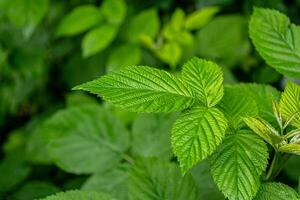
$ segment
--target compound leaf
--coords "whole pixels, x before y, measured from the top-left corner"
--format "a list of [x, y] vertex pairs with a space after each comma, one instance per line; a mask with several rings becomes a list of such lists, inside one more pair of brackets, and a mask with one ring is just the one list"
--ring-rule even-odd
[[286, 120], [292, 117], [293, 117], [291, 124], [297, 127], [298, 128], [300, 128], [300, 86], [296, 85], [295, 83], [289, 82], [288, 82], [283, 93], [282, 94], [279, 105], [281, 111], [284, 119]]
[[106, 100], [114, 104], [115, 105], [128, 110], [136, 112], [171, 112], [185, 109], [189, 107], [193, 104], [194, 98], [191, 90], [179, 79], [167, 72], [161, 70], [143, 66], [134, 66], [130, 67], [127, 67], [121, 70], [115, 71], [96, 80], [75, 87], [75, 89], [81, 89], [101, 96]]
[[267, 166], [268, 154], [268, 149], [264, 142], [257, 136], [246, 130], [239, 130], [239, 131], [231, 134], [226, 137], [216, 153], [213, 156], [211, 160], [211, 170], [213, 178], [219, 188], [229, 200], [233, 200], [237, 199], [242, 200], [250, 200], [254, 197], [260, 186], [260, 176]]
[[204, 159], [215, 151], [217, 147], [221, 142], [225, 134], [225, 131], [227, 127], [227, 121], [222, 112], [215, 108], [200, 107], [196, 107], [182, 114], [175, 122], [172, 129], [172, 135], [171, 139], [173, 150], [175, 154], [178, 158], [182, 172], [185, 173], [194, 165], [199, 161]]
[[288, 200], [286, 199], [293, 200], [299, 200], [300, 196], [297, 194], [295, 190], [294, 190], [290, 187], [284, 184], [280, 183], [270, 182], [272, 183], [266, 183], [262, 184], [254, 200]]
[[182, 77], [185, 82], [192, 88], [196, 96], [202, 103], [208, 107], [211, 107], [215, 105], [222, 99], [224, 91], [223, 90], [223, 73], [220, 67], [216, 64], [210, 61], [208, 61], [195, 57], [184, 64], [182, 71]]
[[266, 61], [267, 63], [281, 73], [287, 76], [296, 77], [300, 77], [300, 27], [295, 25], [291, 23], [288, 17], [278, 11], [269, 9], [255, 8], [252, 16], [250, 22], [249, 26], [250, 36], [256, 48], [260, 54]]

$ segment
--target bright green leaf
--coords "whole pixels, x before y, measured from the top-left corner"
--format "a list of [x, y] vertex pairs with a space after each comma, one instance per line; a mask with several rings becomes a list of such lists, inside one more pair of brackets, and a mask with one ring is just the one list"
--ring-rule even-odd
[[291, 144], [286, 144], [279, 147], [279, 151], [281, 152], [290, 153], [298, 155], [300, 155], [300, 144], [299, 144], [289, 143]]
[[185, 28], [186, 28], [189, 30], [194, 30], [199, 29], [209, 22], [213, 17], [219, 10], [219, 8], [217, 7], [205, 7], [192, 13], [187, 16], [185, 24]]
[[94, 26], [102, 21], [102, 15], [100, 9], [92, 5], [85, 5], [77, 7], [64, 17], [58, 26], [56, 34], [59, 36], [69, 36], [78, 34], [87, 30]]
[[122, 22], [125, 17], [126, 13], [126, 5], [124, 1], [125, 0], [105, 0], [102, 5], [101, 8], [102, 13], [103, 11], [103, 15], [108, 21], [110, 23], [118, 25]]
[[222, 112], [215, 108], [195, 107], [190, 110], [182, 114], [175, 122], [172, 129], [172, 135], [171, 139], [173, 150], [175, 154], [178, 158], [182, 172], [185, 173], [193, 166], [198, 162], [204, 159], [210, 155], [215, 151], [217, 147], [222, 141], [225, 135], [225, 131], [227, 127], [227, 121]]
[[243, 117], [247, 117], [254, 116], [258, 115], [258, 111], [257, 104], [251, 94], [246, 90], [245, 89], [243, 85], [226, 85], [225, 88], [224, 96], [218, 105], [228, 121], [229, 126], [236, 130], [237, 130], [243, 126]]
[[295, 83], [289, 82], [288, 82], [283, 93], [282, 94], [279, 105], [281, 111], [284, 119], [286, 120], [292, 117], [292, 119], [291, 124], [297, 127], [298, 128], [300, 128], [300, 86], [296, 85]]
[[213, 156], [211, 160], [211, 170], [213, 178], [216, 183], [225, 196], [230, 200], [252, 200], [260, 186], [260, 176], [267, 166], [268, 158], [268, 149], [264, 142], [258, 137], [249, 131], [240, 130], [227, 136], [218, 150]]
[[143, 11], [135, 16], [133, 18], [128, 25], [126, 32], [126, 37], [133, 41], [139, 41], [142, 35], [146, 35], [150, 37], [150, 38], [154, 38], [158, 32], [159, 30], [160, 22], [158, 14], [156, 9], [149, 9]]
[[184, 11], [180, 8], [176, 8], [176, 9], [172, 15], [170, 21], [170, 25], [172, 28], [173, 29], [178, 31], [181, 30], [184, 25], [185, 19], [185, 15]]
[[168, 64], [173, 68], [175, 68], [179, 61], [181, 57], [182, 53], [182, 51], [180, 45], [176, 43], [172, 42], [167, 42], [169, 43], [165, 43], [163, 46], [156, 50], [156, 55], [163, 61]]
[[300, 38], [300, 27], [292, 24], [287, 16], [275, 10], [259, 8], [255, 8], [249, 24], [249, 30], [250, 36], [257, 50], [260, 54], [266, 61], [269, 65], [273, 67], [281, 73], [287, 76], [296, 77], [300, 77], [300, 44], [299, 46]]
[[84, 37], [82, 41], [82, 49], [83, 53], [82, 53], [84, 57], [88, 57], [93, 55], [101, 51], [107, 47], [113, 40], [119, 28], [113, 25], [106, 25], [104, 24], [97, 27], [88, 32]]
[[260, 189], [257, 194], [254, 200], [299, 200], [300, 198], [300, 197], [296, 192], [295, 190], [288, 186], [281, 183], [269, 182], [271, 183], [265, 183], [261, 185]]
[[182, 77], [185, 82], [192, 88], [197, 97], [202, 103], [208, 107], [211, 107], [215, 105], [222, 99], [224, 91], [223, 90], [223, 73], [220, 67], [216, 64], [210, 61], [203, 60], [195, 57], [191, 59], [191, 60], [184, 64], [182, 71]]
[[54, 195], [50, 196], [46, 198], [40, 199], [38, 200], [117, 200], [107, 194], [95, 192], [93, 191], [83, 191], [73, 190], [75, 191], [70, 191], [58, 193]]
[[96, 80], [75, 87], [75, 89], [84, 90], [101, 96], [106, 100], [117, 106], [130, 111], [139, 112], [172, 112], [185, 109], [191, 106], [194, 101], [193, 95], [189, 88], [179, 79], [165, 71], [149, 67], [141, 66], [131, 66], [133, 67], [128, 67], [121, 70], [115, 71]]
[[132, 200], [169, 200], [199, 200], [200, 198], [197, 188], [193, 179], [190, 174], [182, 175], [177, 165], [173, 163], [166, 162], [158, 160], [144, 160], [138, 163], [131, 173], [129, 185], [129, 199]]
[[117, 164], [122, 158], [122, 154], [127, 150], [129, 143], [129, 135], [123, 124], [106, 110], [99, 106], [95, 105], [83, 105], [81, 106], [73, 107], [59, 111], [48, 120], [45, 125], [45, 138], [48, 152], [53, 161], [61, 168], [68, 172], [79, 174], [86, 174], [104, 171]]

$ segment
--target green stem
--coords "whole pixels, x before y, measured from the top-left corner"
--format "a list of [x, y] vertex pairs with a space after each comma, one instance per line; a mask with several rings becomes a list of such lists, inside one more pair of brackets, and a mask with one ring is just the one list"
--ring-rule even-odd
[[122, 158], [132, 165], [136, 164], [135, 163], [135, 160], [130, 156], [127, 154], [122, 154]]
[[278, 154], [275, 150], [275, 153], [272, 160], [271, 165], [268, 171], [265, 179], [268, 180], [270, 179], [273, 173], [274, 167], [276, 165], [278, 158]]

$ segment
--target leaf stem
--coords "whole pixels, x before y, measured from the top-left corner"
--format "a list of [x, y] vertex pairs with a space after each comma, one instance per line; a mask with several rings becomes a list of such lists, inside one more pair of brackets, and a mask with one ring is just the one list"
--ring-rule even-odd
[[278, 159], [278, 153], [276, 150], [272, 160], [271, 165], [268, 171], [265, 179], [268, 180], [270, 179], [272, 174], [273, 174], [273, 170], [276, 163]]

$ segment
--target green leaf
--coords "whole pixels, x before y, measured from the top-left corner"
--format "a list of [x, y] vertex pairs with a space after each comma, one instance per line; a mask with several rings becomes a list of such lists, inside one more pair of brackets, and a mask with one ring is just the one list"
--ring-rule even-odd
[[290, 143], [291, 144], [286, 144], [279, 147], [279, 151], [282, 152], [296, 154], [296, 155], [300, 155], [300, 144]]
[[213, 180], [210, 170], [210, 164], [208, 160], [203, 160], [192, 168], [190, 171], [192, 176], [194, 179], [200, 193], [200, 195], [201, 199], [206, 200], [225, 200], [225, 199], [224, 195], [220, 192]]
[[279, 105], [281, 111], [284, 119], [287, 120], [293, 117], [291, 124], [297, 127], [298, 128], [300, 128], [300, 86], [296, 85], [295, 83], [289, 82], [288, 82], [283, 93], [282, 93]]
[[218, 106], [225, 116], [228, 121], [229, 126], [236, 130], [240, 129], [244, 124], [243, 119], [243, 117], [248, 117], [255, 116], [258, 114], [258, 110], [256, 102], [252, 96], [249, 92], [250, 91], [245, 90], [244, 85], [226, 85], [225, 88], [224, 96], [218, 105]]
[[185, 19], [186, 19], [184, 11], [180, 8], [178, 6], [174, 12], [171, 17], [170, 21], [170, 25], [172, 28], [173, 29], [178, 31], [182, 29], [184, 25]]
[[200, 198], [197, 188], [193, 179], [189, 173], [184, 176], [180, 173], [178, 166], [173, 163], [170, 163], [158, 160], [152, 160], [144, 160], [141, 162], [137, 163], [137, 165], [133, 170], [130, 177], [129, 188], [129, 200], [152, 200], [156, 199], [177, 200], [199, 200]]
[[152, 8], [153, 9], [144, 10], [135, 16], [134, 17], [129, 23], [125, 35], [126, 33], [127, 38], [132, 41], [139, 41], [143, 35], [149, 36], [149, 37], [153, 39], [155, 37], [159, 30], [160, 22], [158, 14], [156, 9]]
[[102, 5], [101, 8], [102, 13], [103, 11], [103, 15], [108, 21], [110, 23], [118, 25], [124, 20], [126, 13], [126, 5], [124, 1], [125, 0], [105, 0]]
[[142, 55], [141, 50], [141, 49], [138, 45], [134, 44], [127, 44], [116, 47], [110, 54], [107, 63], [107, 70], [110, 71], [120, 68], [128, 66], [136, 65], [140, 63]]
[[88, 30], [89, 29], [102, 21], [103, 16], [102, 15], [100, 9], [92, 5], [85, 5], [77, 7], [64, 17], [58, 26], [56, 34], [59, 36], [70, 36], [78, 34]]
[[114, 25], [108, 25], [104, 24], [93, 29], [86, 34], [83, 39], [82, 42], [83, 57], [88, 57], [94, 55], [99, 52], [106, 48], [113, 40], [117, 33], [118, 29], [119, 28]]
[[45, 125], [45, 138], [49, 154], [52, 159], [59, 167], [68, 172], [79, 174], [86, 174], [104, 171], [116, 165], [122, 158], [123, 153], [128, 149], [129, 141], [129, 135], [123, 124], [106, 110], [99, 106], [95, 105], [83, 105], [81, 106], [73, 107], [59, 111], [48, 120]]
[[218, 150], [213, 156], [211, 160], [211, 170], [213, 178], [216, 183], [225, 196], [230, 200], [238, 199], [239, 200], [250, 200], [254, 197], [260, 186], [260, 176], [267, 166], [268, 156], [268, 149], [264, 142], [258, 137], [249, 131], [241, 130], [227, 136]]
[[179, 44], [174, 42], [168, 42], [155, 51], [156, 55], [164, 62], [168, 64], [173, 68], [176, 68], [176, 66], [181, 58], [182, 52], [181, 48]]
[[118, 71], [115, 71], [96, 80], [75, 87], [75, 89], [84, 90], [101, 96], [106, 100], [117, 106], [130, 111], [139, 112], [172, 112], [185, 109], [191, 106], [195, 100], [190, 89], [179, 79], [165, 71], [144, 66], [131, 66]]
[[283, 74], [287, 76], [296, 77], [300, 77], [300, 44], [299, 46], [300, 38], [300, 27], [292, 24], [287, 16], [275, 10], [259, 8], [255, 8], [249, 24], [249, 30], [250, 36], [257, 50], [270, 66], [274, 67], [278, 71]]
[[300, 196], [297, 194], [295, 190], [288, 186], [284, 184], [280, 183], [271, 182], [269, 183], [265, 183], [261, 185], [260, 189], [257, 194], [254, 200], [288, 200], [286, 199], [293, 200], [299, 200]]
[[83, 191], [73, 190], [75, 191], [70, 191], [58, 193], [54, 195], [45, 198], [39, 200], [89, 200], [117, 200], [115, 199], [109, 195], [108, 194], [91, 191]]
[[155, 157], [169, 160], [172, 154], [171, 148], [170, 137], [171, 127], [177, 116], [177, 114], [165, 115], [167, 114], [140, 114], [135, 120], [132, 125], [132, 150], [133, 154], [138, 156], [145, 157]]
[[182, 172], [185, 173], [193, 166], [198, 162], [204, 159], [210, 155], [215, 151], [217, 147], [222, 141], [225, 135], [225, 131], [227, 127], [227, 121], [222, 112], [215, 108], [195, 107], [190, 110], [182, 114], [175, 122], [172, 129], [172, 135], [171, 139], [173, 150], [175, 154], [178, 158]]
[[248, 117], [244, 118], [244, 121], [251, 130], [271, 145], [275, 148], [276, 148], [277, 144], [281, 142], [282, 142], [283, 139], [279, 136], [279, 134], [272, 126], [262, 119], [251, 117]]
[[215, 105], [222, 99], [224, 91], [223, 90], [223, 73], [220, 67], [216, 64], [210, 61], [208, 61], [195, 57], [191, 59], [191, 60], [184, 64], [182, 71], [182, 78], [193, 90], [196, 95], [197, 99], [199, 99], [206, 107], [211, 107]]
[[189, 30], [194, 30], [199, 29], [209, 22], [213, 17], [219, 10], [219, 8], [217, 7], [205, 7], [192, 13], [187, 16], [185, 24], [185, 28]]
[[13, 198], [11, 199], [18, 200], [32, 200], [34, 199], [46, 197], [46, 196], [54, 194], [60, 191], [59, 188], [49, 182], [35, 181], [32, 181], [28, 182], [17, 191], [13, 194]]
[[114, 197], [118, 198], [119, 199], [127, 199], [128, 193], [128, 179], [130, 174], [129, 173], [129, 167], [124, 165], [113, 169], [111, 169], [103, 173], [96, 173], [86, 180], [82, 187], [82, 190], [91, 190], [104, 192], [110, 194]]

